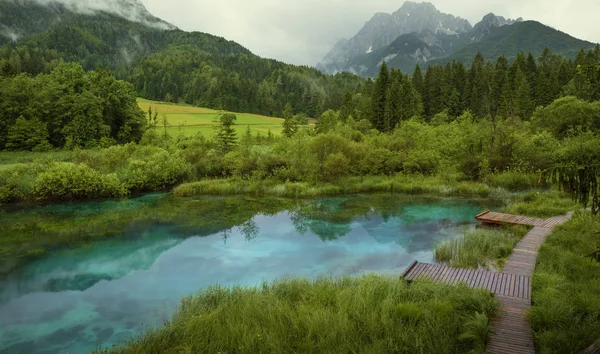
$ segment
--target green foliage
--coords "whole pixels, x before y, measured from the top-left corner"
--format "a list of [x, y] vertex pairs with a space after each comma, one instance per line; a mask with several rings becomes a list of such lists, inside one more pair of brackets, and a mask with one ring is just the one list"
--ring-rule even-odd
[[123, 143], [139, 141], [145, 128], [143, 114], [137, 105], [135, 92], [130, 84], [115, 79], [109, 71], [102, 69], [86, 73], [79, 64], [60, 64], [49, 73], [31, 77], [23, 75], [3, 79], [0, 88], [0, 147], [12, 150], [48, 150], [51, 146], [56, 148], [95, 147], [108, 140]]
[[564, 214], [577, 208], [577, 204], [571, 200], [568, 196], [555, 190], [549, 190], [551, 191], [541, 192], [533, 191], [522, 194], [516, 198], [506, 207], [504, 211], [510, 214], [517, 215], [524, 215], [541, 218], [548, 218]]
[[33, 190], [34, 197], [39, 200], [71, 200], [93, 198], [123, 197], [127, 195], [127, 190], [121, 183], [115, 174], [110, 174], [104, 175], [84, 164], [77, 165], [72, 163], [55, 163], [46, 171], [40, 174], [37, 178]]
[[237, 134], [233, 126], [237, 118], [235, 114], [227, 113], [220, 113], [216, 127], [215, 125], [216, 133], [215, 140], [220, 150], [225, 153], [229, 152], [237, 143]]
[[596, 341], [600, 332], [600, 276], [600, 263], [591, 260], [586, 256], [594, 251], [596, 245], [600, 240], [600, 221], [588, 213], [578, 213], [573, 220], [557, 229], [548, 238], [539, 251], [538, 261], [534, 275], [532, 296], [534, 300], [530, 315], [533, 328], [536, 347], [542, 353], [582, 352]]
[[293, 110], [292, 106], [288, 103], [285, 108], [283, 114], [284, 121], [283, 124], [283, 135], [289, 138], [293, 136], [297, 132], [298, 128], [298, 122], [293, 114]]
[[[152, 153], [149, 151], [147, 156], [130, 159], [125, 167], [119, 171], [119, 176], [129, 190], [138, 191], [155, 191], [167, 189], [185, 181], [191, 176], [191, 166], [182, 158], [171, 154], [163, 150]], [[142, 154], [138, 153], [138, 156]]]
[[325, 159], [323, 169], [323, 177], [325, 181], [335, 182], [341, 178], [349, 173], [350, 165], [350, 161], [343, 153], [339, 152], [334, 154], [331, 154]]
[[312, 281], [301, 279], [287, 279], [255, 288], [227, 288], [216, 286], [184, 299], [175, 315], [167, 325], [160, 329], [151, 330], [135, 340], [107, 351], [114, 353], [168, 352], [185, 350], [191, 352], [225, 352], [256, 353], [268, 348], [275, 352], [305, 352], [309, 353], [350, 352], [406, 352], [447, 353], [464, 352], [484, 347], [488, 332], [485, 324], [497, 309], [497, 304], [488, 294], [461, 286], [452, 287], [426, 282], [417, 282], [409, 286], [402, 280], [371, 275], [359, 278], [323, 279]]
[[25, 119], [22, 115], [15, 122], [15, 124], [9, 128], [6, 138], [6, 149], [16, 151], [22, 150], [37, 151], [47, 151], [52, 148], [47, 139], [49, 135], [45, 124], [36, 118], [29, 120]]
[[591, 204], [591, 211], [596, 216], [600, 210], [600, 165], [574, 166], [574, 165], [569, 166], [557, 167], [550, 170], [549, 178], [554, 183], [562, 190], [568, 192], [571, 196], [573, 200], [579, 202], [584, 208]]
[[512, 252], [513, 248], [528, 231], [526, 227], [519, 227], [513, 226], [507, 229], [485, 228], [468, 231], [461, 237], [456, 239], [448, 240], [436, 246], [435, 252], [435, 256], [438, 261], [445, 262], [453, 267], [464, 268], [475, 268], [492, 266], [498, 268], [497, 260], [508, 257]]
[[544, 129], [550, 132], [559, 139], [564, 138], [570, 133], [585, 131], [589, 131], [600, 132], [600, 102], [591, 103], [572, 97], [565, 97], [557, 100], [546, 107], [538, 108], [533, 115], [532, 122], [533, 126], [540, 129]]

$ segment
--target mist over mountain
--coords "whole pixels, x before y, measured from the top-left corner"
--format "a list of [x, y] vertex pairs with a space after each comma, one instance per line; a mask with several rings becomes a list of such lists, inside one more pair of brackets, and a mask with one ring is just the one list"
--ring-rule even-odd
[[158, 29], [176, 29], [176, 27], [150, 14], [146, 8], [140, 0], [18, 0], [0, 0], [0, 37], [14, 41], [27, 36], [49, 30], [62, 24], [68, 23], [78, 16], [73, 15], [94, 17], [93, 16], [113, 15], [135, 23]]
[[539, 54], [545, 46], [557, 53], [572, 56], [580, 49], [594, 47], [593, 43], [577, 39], [535, 21], [528, 21], [528, 25], [522, 25], [523, 19], [509, 19], [490, 13], [486, 15], [474, 26], [462, 18], [440, 12], [430, 3], [417, 3], [406, 1], [400, 9], [392, 14], [376, 14], [352, 39], [341, 41], [317, 64], [317, 68], [329, 74], [346, 71], [369, 77], [375, 76], [384, 61], [391, 67], [411, 74], [417, 64], [425, 66], [432, 62], [463, 61], [468, 64], [479, 49], [485, 57], [493, 60], [500, 56], [514, 57], [521, 51]]

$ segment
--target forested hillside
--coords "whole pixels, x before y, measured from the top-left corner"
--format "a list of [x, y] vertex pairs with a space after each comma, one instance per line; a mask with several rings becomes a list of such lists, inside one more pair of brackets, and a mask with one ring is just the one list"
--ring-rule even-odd
[[[344, 91], [359, 92], [365, 80], [350, 74], [327, 76], [312, 68], [294, 66], [256, 56], [237, 43], [204, 33], [176, 30], [154, 18], [159, 25], [150, 25], [146, 22], [135, 22], [107, 12], [99, 12], [92, 15], [73, 13], [61, 6], [46, 7], [29, 0], [22, 3], [0, 1], [0, 14], [11, 21], [0, 19], [5, 29], [18, 24], [31, 36], [20, 37], [17, 42], [11, 42], [7, 36], [3, 37], [4, 46], [0, 47], [0, 76], [11, 76], [21, 73], [37, 74], [50, 72], [60, 61], [79, 62], [85, 70], [93, 70], [101, 66], [112, 69], [118, 78], [132, 82], [139, 95], [151, 99], [187, 103], [212, 108], [280, 116], [287, 102], [291, 102], [297, 112], [313, 117], [328, 109], [339, 109]], [[24, 12], [34, 20], [27, 22], [23, 16]]]

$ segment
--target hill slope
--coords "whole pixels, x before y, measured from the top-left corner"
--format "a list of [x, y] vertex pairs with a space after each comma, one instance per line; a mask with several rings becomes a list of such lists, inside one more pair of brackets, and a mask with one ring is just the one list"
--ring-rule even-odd
[[0, 0], [0, 29], [3, 34], [0, 49], [0, 75], [13, 75], [23, 72], [34, 74], [50, 71], [61, 60], [79, 62], [87, 71], [102, 66], [111, 68], [121, 78], [133, 82], [139, 94], [148, 99], [184, 102], [210, 108], [257, 113], [274, 116], [280, 115], [286, 103], [292, 103], [295, 112], [314, 116], [327, 108], [339, 108], [345, 91], [358, 92], [364, 83], [363, 79], [349, 74], [330, 76], [324, 75], [315, 69], [294, 66], [256, 56], [238, 43], [204, 33], [182, 31], [148, 13], [139, 0], [102, 0], [95, 2], [92, 8], [78, 6], [76, 2], [65, 0], [42, 0], [48, 4], [43, 5], [36, 0]]

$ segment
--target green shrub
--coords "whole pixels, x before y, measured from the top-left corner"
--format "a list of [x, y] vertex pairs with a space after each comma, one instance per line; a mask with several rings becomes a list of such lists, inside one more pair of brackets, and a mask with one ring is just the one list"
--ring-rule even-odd
[[25, 201], [31, 198], [31, 196], [37, 176], [46, 169], [45, 165], [38, 163], [27, 163], [29, 164], [19, 163], [21, 164], [5, 165], [0, 167], [0, 203], [12, 203]]
[[119, 171], [119, 176], [129, 190], [144, 191], [154, 191], [169, 188], [179, 183], [183, 182], [191, 176], [192, 168], [182, 157], [175, 155], [163, 150], [145, 158], [135, 159], [128, 160], [127, 166]]
[[327, 181], [334, 182], [338, 180], [342, 177], [348, 174], [350, 163], [349, 159], [345, 157], [343, 153], [337, 152], [339, 153], [332, 154], [327, 157], [324, 164], [323, 173], [323, 178]]
[[119, 180], [116, 174], [103, 174], [91, 168], [85, 164], [63, 163], [55, 163], [46, 171], [42, 173], [37, 177], [33, 191], [33, 196], [39, 200], [72, 200], [93, 198], [122, 197], [128, 195], [127, 190]]

